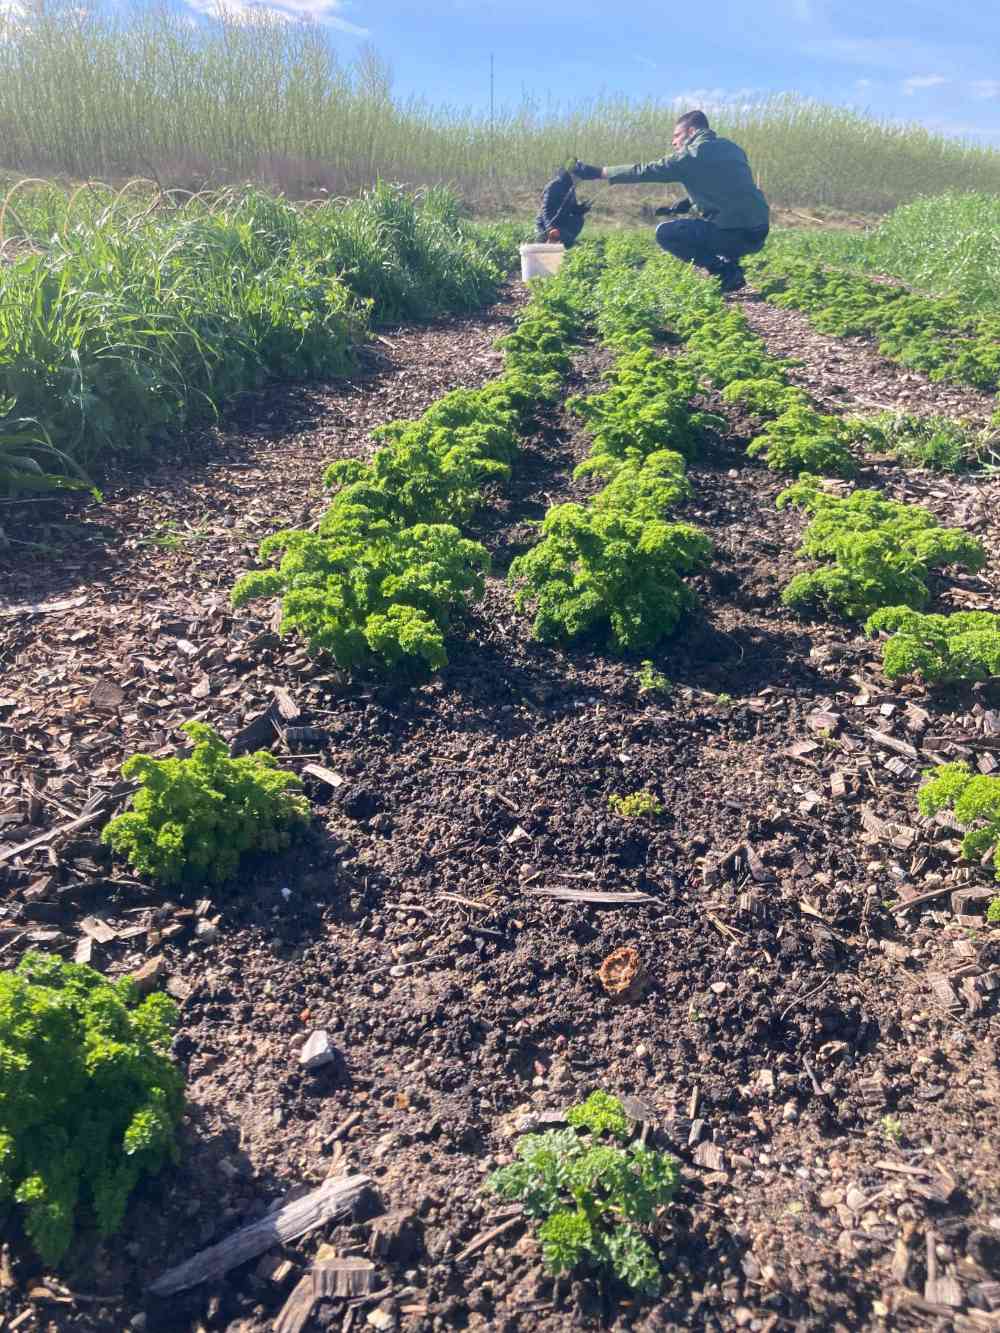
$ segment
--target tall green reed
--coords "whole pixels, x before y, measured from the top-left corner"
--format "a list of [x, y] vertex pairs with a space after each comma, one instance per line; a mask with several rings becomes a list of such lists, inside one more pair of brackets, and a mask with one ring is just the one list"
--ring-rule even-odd
[[[198, 26], [165, 7], [123, 7], [101, 14], [74, 6], [45, 5], [17, 25], [16, 40], [0, 41], [0, 166], [43, 174], [65, 173], [77, 179], [155, 174], [164, 185], [258, 179], [298, 195], [351, 193], [382, 178], [417, 184], [452, 182], [465, 192], [533, 185], [559, 161], [573, 154], [610, 163], [658, 156], [668, 150], [677, 104], [669, 95], [662, 100], [604, 96], [567, 107], [527, 97], [493, 116], [420, 99], [395, 97], [387, 70], [371, 52], [352, 65], [342, 64], [319, 28], [271, 17], [266, 9]], [[718, 111], [718, 128], [741, 140], [774, 203], [880, 213], [921, 194], [971, 190], [1000, 191], [1000, 152], [934, 134], [917, 124], [900, 125], [790, 95]]]
[[916, 200], [897, 209], [876, 226], [863, 231], [789, 229], [771, 237], [769, 250], [836, 265], [893, 275], [928, 293], [957, 296], [971, 311], [994, 312], [1000, 310], [1000, 197], [979, 192], [942, 194]]
[[[227, 398], [270, 377], [312, 379], [344, 373], [369, 325], [470, 309], [493, 297], [513, 255], [511, 229], [486, 229], [460, 221], [451, 200], [434, 193], [421, 202], [393, 187], [380, 186], [356, 201], [302, 208], [254, 189], [189, 200], [180, 206], [131, 194], [79, 193], [61, 203], [44, 187], [18, 193], [18, 239], [30, 248], [0, 273], [0, 459], [55, 457], [56, 450], [84, 468], [112, 453], [145, 453], [175, 430], [210, 419]], [[13, 489], [15, 467], [0, 473], [0, 488]], [[32, 478], [21, 474], [16, 485], [27, 486]]]

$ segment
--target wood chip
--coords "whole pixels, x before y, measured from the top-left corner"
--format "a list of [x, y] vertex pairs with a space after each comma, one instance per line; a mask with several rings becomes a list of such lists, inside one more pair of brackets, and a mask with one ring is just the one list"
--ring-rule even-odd
[[995, 889], [980, 887], [957, 889], [951, 895], [951, 910], [958, 915], [973, 915], [979, 912], [985, 912], [989, 904], [997, 894]]
[[95, 943], [91, 938], [85, 936], [77, 941], [74, 952], [74, 963], [81, 965], [93, 966], [96, 958]]
[[89, 937], [97, 942], [102, 944], [111, 942], [117, 938], [118, 932], [106, 922], [94, 916], [89, 916], [84, 918], [79, 922], [80, 930]]
[[315, 1298], [354, 1298], [366, 1295], [375, 1290], [376, 1274], [375, 1265], [368, 1260], [357, 1257], [341, 1257], [315, 1263], [312, 1272]]
[[745, 849], [745, 856], [750, 876], [756, 884], [764, 885], [776, 883], [776, 877], [766, 866], [751, 844], [747, 843]]
[[308, 763], [302, 767], [302, 774], [311, 776], [330, 788], [335, 789], [343, 785], [346, 780], [342, 775], [330, 769], [315, 763]]
[[308, 1273], [300, 1279], [273, 1324], [274, 1333], [301, 1333], [312, 1313], [316, 1300], [312, 1274]]
[[897, 1238], [891, 1268], [891, 1273], [894, 1280], [900, 1285], [905, 1285], [907, 1280], [913, 1256], [912, 1251], [906, 1238], [902, 1235]]
[[817, 742], [809, 741], [799, 741], [779, 752], [785, 756], [803, 762], [807, 762], [809, 757], [822, 748]]
[[230, 743], [230, 754], [235, 757], [242, 754], [266, 748], [274, 743], [276, 734], [274, 722], [269, 711], [256, 716], [235, 735]]
[[865, 728], [865, 735], [876, 744], [916, 761], [919, 757], [919, 751], [910, 743], [897, 738], [873, 728]]
[[977, 983], [979, 978], [967, 977], [962, 979], [959, 989], [970, 1015], [975, 1016], [982, 1012], [985, 1006], [984, 998]]
[[256, 1269], [257, 1276], [277, 1284], [282, 1284], [292, 1272], [294, 1268], [293, 1263], [278, 1252], [263, 1255]]
[[125, 690], [115, 683], [106, 681], [100, 681], [91, 689], [90, 702], [92, 707], [102, 711], [115, 711], [124, 703], [126, 696]]
[[197, 700], [207, 699], [212, 694], [212, 684], [209, 676], [203, 673], [191, 688], [191, 697]]
[[278, 715], [284, 722], [293, 723], [299, 720], [301, 716], [301, 709], [289, 692], [281, 687], [275, 687], [274, 692], [274, 708]]
[[151, 1284], [149, 1289], [156, 1297], [166, 1297], [222, 1276], [231, 1269], [278, 1245], [286, 1244], [348, 1212], [371, 1181], [367, 1175], [357, 1174], [351, 1176], [330, 1178], [304, 1196], [286, 1204], [273, 1213], [240, 1229], [224, 1240], [200, 1252], [187, 1261], [169, 1270]]
[[930, 723], [930, 714], [925, 710], [912, 702], [907, 702], [904, 723], [908, 730], [915, 733], [922, 733]]
[[899, 850], [909, 850], [919, 838], [919, 832], [914, 828], [884, 819], [868, 806], [863, 806], [860, 812], [861, 823], [872, 840], [895, 847]]
[[139, 990], [140, 994], [146, 995], [152, 992], [161, 982], [167, 971], [167, 965], [165, 957], [158, 955], [144, 963], [132, 974], [132, 978]]
[[928, 984], [936, 999], [947, 1008], [957, 1010], [962, 1006], [949, 980], [942, 974], [929, 974], [927, 976]]
[[35, 848], [58, 840], [104, 819], [106, 806], [110, 803], [110, 794], [102, 794], [102, 799], [94, 809], [87, 811], [77, 818], [49, 830], [26, 842], [9, 846], [0, 851], [0, 863], [22, 855]]
[[539, 887], [526, 890], [529, 896], [604, 906], [624, 906], [642, 904], [656, 904], [659, 900], [650, 895], [639, 892], [607, 892], [596, 890], [576, 890], [558, 887]]
[[898, 914], [913, 907], [921, 905], [943, 896], [951, 892], [950, 886], [944, 885], [894, 904], [892, 909], [894, 913]]
[[821, 711], [815, 711], [807, 716], [806, 722], [810, 729], [817, 732], [827, 732], [831, 734], [835, 733], [843, 723], [842, 715], [833, 712]]
[[925, 1300], [938, 1305], [957, 1309], [961, 1308], [965, 1303], [963, 1288], [955, 1278], [950, 1276], [939, 1276], [933, 1282], [928, 1280], [925, 1285]]
[[882, 939], [879, 944], [880, 949], [889, 958], [893, 961], [899, 963], [905, 963], [911, 958], [911, 951], [905, 946], [895, 942]]
[[515, 1216], [510, 1218], [496, 1226], [478, 1235], [463, 1248], [455, 1257], [454, 1262], [462, 1262], [470, 1257], [515, 1226], [523, 1224], [523, 1217], [520, 1212]]
[[725, 1167], [725, 1156], [723, 1150], [713, 1143], [707, 1141], [697, 1144], [691, 1159], [699, 1166], [713, 1172], [723, 1171]]
[[87, 600], [85, 594], [71, 598], [55, 601], [31, 603], [7, 607], [0, 607], [0, 616], [7, 617], [14, 617], [22, 615], [52, 614], [76, 608], [85, 604]]

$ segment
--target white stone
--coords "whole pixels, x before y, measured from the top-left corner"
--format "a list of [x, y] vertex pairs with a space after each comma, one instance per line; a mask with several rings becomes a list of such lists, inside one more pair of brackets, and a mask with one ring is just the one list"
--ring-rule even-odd
[[306, 1070], [313, 1070], [324, 1066], [334, 1061], [335, 1054], [331, 1046], [328, 1034], [325, 1030], [316, 1030], [310, 1034], [299, 1054], [299, 1062]]

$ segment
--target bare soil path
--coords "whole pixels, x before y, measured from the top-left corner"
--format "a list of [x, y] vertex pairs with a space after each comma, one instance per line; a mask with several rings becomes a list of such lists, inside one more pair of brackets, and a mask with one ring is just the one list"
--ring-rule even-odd
[[[119, 1300], [53, 1303], [20, 1244], [0, 1286], [0, 1311], [24, 1328], [266, 1331], [321, 1242], [347, 1254], [367, 1252], [380, 1208], [409, 1219], [377, 1266], [383, 1326], [413, 1330], [728, 1329], [993, 1329], [1000, 1276], [1000, 1198], [995, 1155], [1000, 935], [948, 894], [898, 913], [887, 906], [917, 893], [986, 883], [956, 864], [954, 830], [916, 819], [919, 770], [956, 754], [1000, 764], [1000, 710], [988, 690], [935, 699], [879, 680], [875, 647], [845, 626], [805, 624], [785, 614], [777, 595], [793, 568], [796, 520], [773, 509], [782, 482], [746, 458], [739, 422], [690, 470], [695, 495], [684, 513], [714, 536], [718, 559], [698, 583], [704, 609], [654, 660], [674, 685], [663, 698], [639, 693], [636, 662], [613, 661], [593, 646], [562, 651], [532, 643], [500, 579], [451, 638], [449, 667], [417, 690], [349, 682], [273, 634], [265, 618], [228, 609], [228, 589], [266, 530], [316, 514], [320, 461], [364, 449], [371, 424], [420, 409], [454, 382], [479, 383], [500, 365], [490, 346], [508, 315], [502, 309], [477, 320], [391, 338], [390, 365], [358, 385], [265, 396], [254, 421], [221, 438], [219, 463], [113, 499], [102, 517], [118, 542], [67, 559], [54, 577], [23, 566], [14, 601], [85, 598], [69, 610], [0, 619], [8, 671], [0, 695], [6, 838], [16, 844], [69, 817], [134, 748], [173, 747], [177, 721], [198, 714], [235, 733], [287, 692], [274, 751], [291, 766], [311, 755], [346, 779], [335, 791], [310, 779], [317, 820], [307, 842], [198, 903], [145, 890], [114, 869], [89, 835], [7, 861], [1, 944], [11, 961], [29, 942], [74, 951], [83, 917], [100, 917], [115, 933], [93, 960], [113, 974], [158, 957], [183, 1013], [175, 1050], [189, 1072], [190, 1122], [182, 1167], [142, 1189], [121, 1244], [80, 1246], [70, 1285]], [[564, 1107], [596, 1086], [635, 1096], [683, 1167], [683, 1189], [662, 1223], [665, 1293], [651, 1308], [609, 1304], [591, 1283], [553, 1284], [520, 1221], [461, 1259], [464, 1246], [510, 1218], [482, 1189], [485, 1174], [511, 1152], [519, 1116]], [[350, 1220], [286, 1248], [287, 1268], [249, 1266], [164, 1306], [143, 1300], [144, 1285], [165, 1267], [259, 1214], [288, 1187], [356, 1166], [375, 1176], [375, 1199]], [[560, 410], [527, 441], [509, 494], [498, 495], [476, 522], [502, 573], [550, 502], [577, 493], [569, 473], [588, 443]], [[596, 978], [601, 959], [623, 944], [639, 950], [649, 981], [640, 1000], [614, 1004]], [[663, 800], [662, 820], [625, 822], [609, 811], [608, 796], [644, 788]], [[373, 1307], [321, 1300], [306, 1329], [364, 1329]], [[313, 1075], [299, 1069], [297, 1049], [314, 1028], [327, 1028], [340, 1059]], [[605, 908], [543, 896], [553, 890], [641, 891], [652, 902]], [[941, 596], [955, 606], [987, 602], [996, 561], [983, 581], [943, 580]], [[966, 482], [933, 479], [934, 499], [948, 513], [974, 503]], [[143, 544], [150, 531], [183, 528], [191, 515], [204, 530], [171, 549]], [[570, 391], [596, 387], [602, 357], [585, 352]], [[896, 469], [872, 468], [873, 481], [925, 485]]]
[[752, 329], [764, 338], [773, 354], [801, 360], [802, 366], [791, 371], [791, 378], [802, 385], [825, 410], [863, 413], [886, 410], [940, 415], [986, 422], [997, 406], [995, 397], [969, 386], [945, 381], [931, 381], [926, 375], [910, 370], [882, 356], [871, 338], [861, 335], [840, 338], [815, 330], [804, 312], [774, 306], [749, 289], [735, 298]]

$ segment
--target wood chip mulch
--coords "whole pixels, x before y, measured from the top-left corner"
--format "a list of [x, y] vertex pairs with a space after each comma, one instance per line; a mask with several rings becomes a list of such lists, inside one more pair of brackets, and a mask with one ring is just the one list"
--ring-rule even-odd
[[[879, 676], [877, 647], [849, 626], [798, 621], [781, 606], [801, 520], [773, 508], [782, 481], [748, 458], [738, 420], [690, 467], [694, 494], [682, 516], [705, 527], [718, 547], [713, 568], [694, 579], [703, 607], [652, 659], [673, 685], [661, 696], [640, 692], [637, 662], [534, 643], [501, 578], [550, 502], [582, 493], [570, 475], [588, 443], [565, 411], [549, 412], [526, 442], [512, 482], [472, 523], [497, 560], [486, 598], [453, 630], [448, 668], [419, 688], [350, 679], [273, 634], [267, 608], [233, 613], [227, 594], [266, 531], [316, 518], [323, 461], [367, 450], [373, 424], [419, 411], [449, 386], [480, 383], [500, 367], [492, 343], [511, 318], [504, 306], [475, 318], [389, 334], [363, 378], [318, 389], [273, 389], [248, 401], [218, 433], [75, 516], [78, 539], [8, 568], [0, 617], [0, 950], [8, 963], [33, 944], [165, 987], [182, 1008], [174, 1052], [187, 1071], [189, 1107], [181, 1164], [138, 1190], [121, 1237], [106, 1244], [84, 1231], [59, 1279], [43, 1273], [13, 1226], [0, 1263], [0, 1313], [9, 1328], [176, 1330], [469, 1329], [540, 1333], [597, 1327], [819, 1333], [888, 1328], [983, 1333], [1000, 1328], [1000, 1181], [996, 1169], [1000, 932], [984, 925], [989, 873], [961, 862], [956, 828], [915, 810], [921, 770], [957, 757], [1000, 773], [1000, 698], [992, 685], [939, 696]], [[552, 1283], [523, 1215], [483, 1190], [485, 1174], [510, 1157], [518, 1133], [561, 1123], [565, 1107], [597, 1087], [621, 1093], [648, 1138], [679, 1158], [682, 1187], [656, 1228], [666, 1279], [661, 1298], [639, 1307], [588, 1280]], [[254, 861], [225, 889], [167, 894], [132, 878], [96, 841], [127, 752], [174, 752], [179, 721], [200, 716], [303, 773], [315, 813], [311, 835], [284, 857]], [[263, 1216], [292, 1189], [358, 1170], [374, 1180], [363, 1206], [165, 1303], [147, 1295], [150, 1280]], [[940, 606], [991, 605], [999, 571], [994, 482], [933, 477], [877, 461], [865, 476], [978, 527], [992, 553], [983, 576], [940, 580]], [[787, 312], [766, 311], [771, 351], [793, 350], [832, 403], [828, 340], [811, 341]], [[863, 397], [897, 400], [855, 348], [838, 372]], [[659, 819], [622, 820], [608, 797], [649, 790], [665, 807]], [[618, 951], [643, 984], [608, 996], [600, 967]], [[581, 352], [570, 392], [596, 389], [604, 360]], [[951, 391], [921, 384], [914, 401]]]

